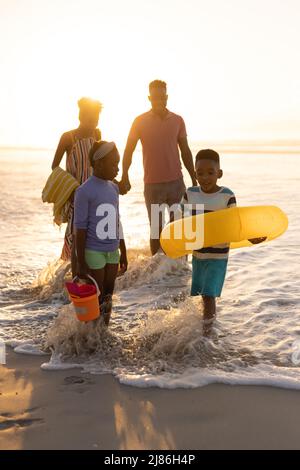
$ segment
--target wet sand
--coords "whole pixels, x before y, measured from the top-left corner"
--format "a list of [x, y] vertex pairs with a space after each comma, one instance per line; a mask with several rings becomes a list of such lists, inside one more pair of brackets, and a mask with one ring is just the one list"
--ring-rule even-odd
[[122, 385], [111, 375], [84, 375], [77, 369], [51, 372], [41, 370], [39, 365], [48, 358], [20, 355], [8, 349], [6, 366], [0, 365], [0, 449], [139, 449], [300, 449], [300, 393], [296, 391], [255, 386], [210, 385], [202, 388], [169, 390], [154, 388], [136, 388]]

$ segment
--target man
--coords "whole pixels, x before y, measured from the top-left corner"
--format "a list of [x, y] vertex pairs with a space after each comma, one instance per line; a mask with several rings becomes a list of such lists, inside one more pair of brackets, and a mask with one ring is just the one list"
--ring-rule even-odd
[[[179, 116], [169, 111], [166, 106], [168, 98], [166, 82], [155, 80], [149, 84], [149, 100], [151, 104], [151, 110], [137, 117], [133, 123], [128, 138], [123, 159], [123, 172], [120, 189], [122, 195], [131, 189], [128, 173], [132, 160], [132, 156], [139, 139], [142, 144], [144, 172], [144, 194], [150, 225], [154, 222], [151, 216], [151, 204], [166, 204], [170, 206], [180, 202], [185, 190], [181, 168], [179, 149], [181, 154], [181, 158], [191, 177], [192, 185], [197, 185], [194, 169], [192, 154], [189, 148], [184, 120]], [[153, 256], [160, 247], [159, 238], [150, 237], [150, 246]], [[162, 221], [159, 221], [158, 232], [162, 231]]]

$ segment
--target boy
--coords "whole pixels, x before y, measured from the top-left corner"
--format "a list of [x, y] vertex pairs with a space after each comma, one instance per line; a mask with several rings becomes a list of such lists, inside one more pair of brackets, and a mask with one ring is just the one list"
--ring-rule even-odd
[[[118, 151], [113, 142], [98, 141], [93, 144], [89, 154], [90, 163], [93, 168], [93, 175], [75, 191], [75, 216], [74, 220], [76, 247], [78, 262], [77, 276], [84, 278], [88, 272], [97, 281], [101, 294], [99, 301], [105, 324], [109, 324], [112, 302], [112, 297], [119, 264], [122, 272], [127, 270], [127, 259], [125, 241], [119, 236], [119, 192], [118, 187], [112, 180], [118, 175], [118, 166], [120, 159]], [[119, 253], [120, 247], [121, 257]]]
[[[191, 296], [202, 295], [203, 301], [203, 312], [204, 326], [208, 332], [207, 326], [212, 324], [216, 314], [216, 305], [215, 298], [220, 297], [226, 273], [229, 251], [229, 243], [199, 249], [193, 252], [192, 267], [192, 277]], [[195, 186], [188, 188], [181, 202], [181, 208], [183, 209], [184, 204], [204, 204], [204, 213], [234, 207], [236, 206], [236, 199], [234, 194], [229, 188], [217, 185], [218, 179], [222, 177], [223, 173], [220, 167], [220, 163], [219, 154], [213, 150], [207, 149], [198, 151], [196, 156], [195, 167], [196, 176], [199, 186]], [[251, 239], [251, 243], [259, 243], [266, 238], [259, 239]]]

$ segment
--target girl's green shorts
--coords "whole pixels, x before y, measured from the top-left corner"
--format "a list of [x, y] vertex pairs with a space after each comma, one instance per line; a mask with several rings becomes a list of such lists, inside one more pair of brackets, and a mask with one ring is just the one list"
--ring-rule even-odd
[[119, 249], [116, 250], [111, 252], [95, 251], [96, 250], [85, 249], [85, 259], [90, 269], [102, 269], [108, 264], [119, 264], [120, 256]]

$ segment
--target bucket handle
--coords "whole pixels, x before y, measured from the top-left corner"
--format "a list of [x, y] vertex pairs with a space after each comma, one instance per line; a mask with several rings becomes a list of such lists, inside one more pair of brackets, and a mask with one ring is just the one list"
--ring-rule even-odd
[[[94, 284], [97, 290], [97, 295], [99, 298], [100, 294], [100, 291], [98, 285], [96, 281], [91, 275], [87, 274], [87, 276]], [[73, 282], [77, 279], [78, 279], [80, 278], [76, 275], [73, 279], [72, 282]]]

